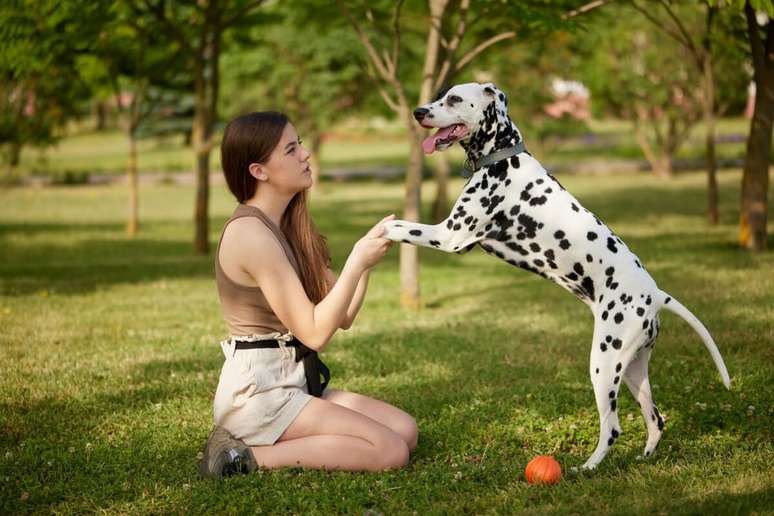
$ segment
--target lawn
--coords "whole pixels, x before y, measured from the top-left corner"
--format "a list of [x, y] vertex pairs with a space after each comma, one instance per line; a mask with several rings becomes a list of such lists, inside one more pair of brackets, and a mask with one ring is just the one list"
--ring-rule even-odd
[[[420, 429], [419, 445], [407, 469], [376, 474], [286, 470], [216, 481], [199, 481], [196, 476], [197, 458], [211, 425], [211, 403], [223, 357], [217, 343], [224, 335], [212, 273], [212, 258], [192, 254], [193, 187], [169, 185], [141, 185], [141, 234], [132, 240], [124, 235], [125, 192], [122, 185], [0, 189], [0, 512], [187, 513], [498, 513], [741, 514], [770, 512], [774, 503], [774, 254], [751, 255], [736, 248], [740, 171], [721, 171], [721, 225], [707, 228], [703, 216], [705, 178], [699, 173], [681, 174], [669, 182], [646, 175], [560, 176], [562, 183], [627, 241], [659, 283], [703, 320], [717, 341], [732, 378], [732, 391], [726, 391], [699, 337], [678, 317], [662, 311], [662, 332], [650, 365], [654, 398], [668, 422], [657, 455], [646, 461], [636, 459], [645, 444], [645, 429], [635, 402], [626, 391], [619, 402], [623, 434], [596, 472], [566, 478], [555, 487], [531, 487], [524, 481], [524, 465], [536, 454], [553, 454], [565, 469], [582, 464], [595, 447], [598, 421], [587, 367], [593, 321], [586, 307], [557, 286], [476, 251], [461, 256], [421, 250], [423, 309], [412, 314], [398, 306], [398, 251], [395, 247], [374, 272], [365, 306], [352, 329], [337, 335], [323, 355], [334, 374], [333, 386], [385, 399], [415, 415]], [[401, 183], [327, 183], [313, 205], [315, 219], [328, 238], [338, 268], [356, 239], [384, 214], [399, 212], [404, 192]], [[234, 203], [220, 186], [211, 195], [211, 239], [214, 243]], [[463, 184], [456, 178], [451, 189], [457, 192]]]

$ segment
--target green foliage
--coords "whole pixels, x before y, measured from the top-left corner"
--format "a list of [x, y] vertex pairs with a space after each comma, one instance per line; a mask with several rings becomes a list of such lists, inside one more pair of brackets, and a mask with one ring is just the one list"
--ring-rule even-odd
[[770, 17], [774, 17], [774, 2], [771, 0], [705, 0], [711, 5], [732, 7], [739, 10], [743, 10], [746, 3], [749, 3], [754, 9], [765, 13]]
[[80, 23], [80, 17], [102, 18], [103, 11], [99, 3], [76, 0], [64, 3], [54, 0], [16, 0], [0, 4], [0, 146], [7, 144], [9, 152], [8, 160], [14, 165], [21, 147], [27, 144], [46, 145], [55, 141], [58, 129], [79, 112], [80, 101], [89, 94], [78, 72], [77, 55], [88, 47], [94, 36], [93, 26]]
[[276, 5], [269, 13], [276, 21], [270, 25], [247, 28], [255, 44], [241, 45], [224, 55], [221, 68], [223, 88], [221, 102], [225, 118], [256, 110], [277, 110], [285, 112], [297, 126], [302, 135], [317, 137], [343, 117], [362, 105], [373, 91], [364, 84], [364, 72], [359, 61], [361, 50], [353, 32], [339, 22], [319, 31], [309, 27], [298, 4], [284, 4]]
[[[569, 476], [566, 469], [583, 463], [597, 442], [598, 420], [588, 373], [592, 318], [586, 306], [557, 286], [475, 250], [463, 256], [422, 249], [424, 309], [409, 316], [398, 307], [398, 254], [395, 247], [372, 274], [366, 302], [352, 329], [337, 335], [324, 355], [334, 374], [332, 386], [383, 399], [415, 415], [420, 429], [419, 445], [406, 470], [380, 473], [344, 473], [288, 469], [211, 482], [196, 479], [196, 461], [212, 422], [212, 399], [223, 357], [217, 343], [225, 333], [213, 282], [211, 257], [194, 257], [186, 237], [191, 231], [189, 200], [194, 187], [143, 185], [143, 238], [129, 239], [123, 230], [124, 187], [15, 189], [0, 204], [0, 503], [1, 513], [221, 514], [244, 513], [299, 514], [614, 514], [766, 514], [774, 504], [774, 441], [772, 437], [774, 363], [774, 254], [741, 254], [735, 247], [740, 172], [720, 173], [722, 224], [710, 229], [703, 224], [704, 174], [685, 174], [667, 183], [646, 175], [561, 176], [562, 184], [612, 227], [640, 257], [658, 284], [698, 315], [714, 335], [732, 376], [732, 391], [725, 391], [699, 338], [681, 319], [665, 312], [650, 369], [655, 400], [668, 421], [657, 455], [640, 461], [646, 433], [637, 405], [626, 391], [619, 401], [623, 434], [598, 470], [590, 475]], [[341, 265], [352, 245], [373, 223], [402, 204], [402, 184], [338, 184], [313, 204], [314, 221], [330, 241], [335, 263]], [[537, 454], [554, 454], [565, 470], [565, 479], [557, 487], [529, 487], [522, 476], [526, 462]], [[234, 206], [224, 187], [212, 192], [212, 242]], [[454, 179], [450, 189], [459, 192], [464, 182]]]

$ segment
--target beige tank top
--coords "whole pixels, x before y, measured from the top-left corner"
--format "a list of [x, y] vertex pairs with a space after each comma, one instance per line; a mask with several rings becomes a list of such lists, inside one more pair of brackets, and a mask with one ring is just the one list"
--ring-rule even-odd
[[[278, 332], [284, 334], [288, 331], [273, 311], [259, 287], [243, 285], [232, 280], [221, 267], [219, 259], [219, 251], [225, 229], [233, 220], [244, 217], [255, 217], [259, 219], [271, 230], [283, 249], [291, 265], [299, 276], [299, 267], [290, 245], [281, 230], [258, 208], [243, 204], [239, 204], [225, 225], [218, 244], [215, 260], [215, 271], [216, 283], [221, 305], [222, 313], [231, 335], [240, 336]], [[260, 256], [254, 258], [260, 260]]]

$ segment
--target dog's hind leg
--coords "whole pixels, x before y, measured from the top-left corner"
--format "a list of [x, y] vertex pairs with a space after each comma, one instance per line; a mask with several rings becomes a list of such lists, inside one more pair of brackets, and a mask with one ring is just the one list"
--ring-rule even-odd
[[640, 407], [647, 428], [648, 436], [643, 456], [648, 458], [655, 450], [663, 433], [664, 423], [652, 398], [648, 374], [648, 366], [652, 348], [649, 346], [642, 349], [625, 370], [624, 379], [625, 383]]
[[621, 329], [610, 325], [598, 319], [595, 324], [594, 339], [591, 355], [590, 371], [600, 423], [599, 440], [595, 451], [582, 467], [586, 469], [593, 469], [602, 461], [621, 432], [617, 409], [618, 395], [621, 384], [621, 379], [636, 351], [637, 346], [641, 344], [640, 339], [636, 338], [632, 341], [624, 341], [621, 336]]

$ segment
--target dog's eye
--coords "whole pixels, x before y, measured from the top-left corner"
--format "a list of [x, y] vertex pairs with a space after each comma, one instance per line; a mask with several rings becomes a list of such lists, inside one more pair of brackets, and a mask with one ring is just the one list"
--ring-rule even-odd
[[462, 98], [456, 95], [452, 95], [447, 98], [447, 103], [452, 105], [457, 103], [462, 102]]

